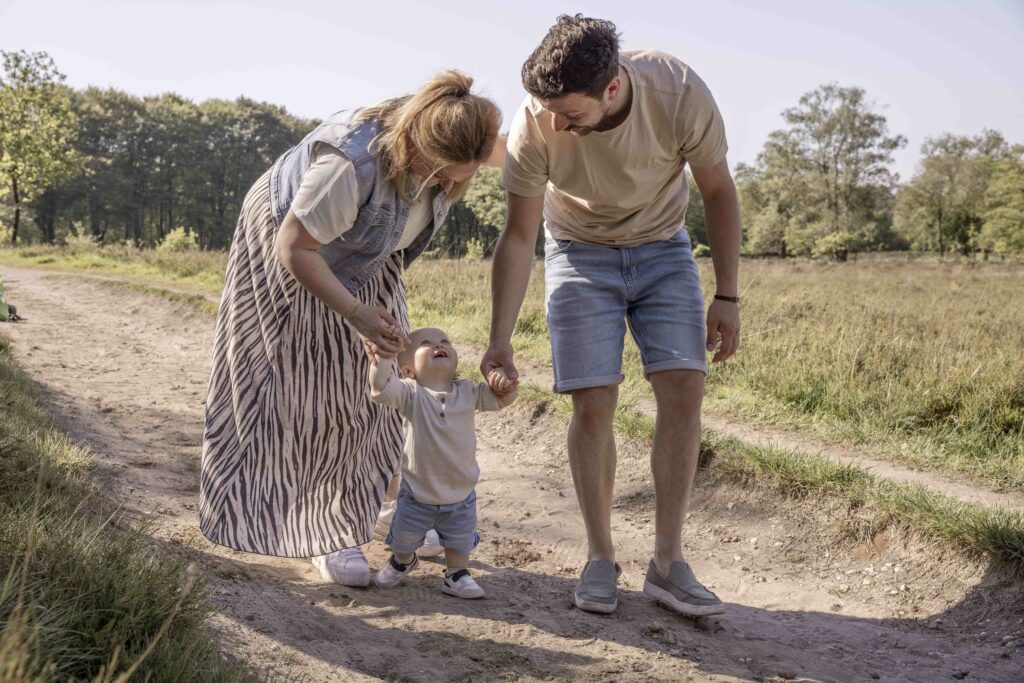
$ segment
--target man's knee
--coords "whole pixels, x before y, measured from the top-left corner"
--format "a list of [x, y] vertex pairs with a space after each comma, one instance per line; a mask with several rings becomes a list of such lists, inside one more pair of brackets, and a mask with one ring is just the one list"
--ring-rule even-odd
[[573, 403], [573, 419], [578, 425], [587, 429], [596, 429], [609, 425], [613, 419], [617, 401], [618, 387], [614, 385], [575, 390], [571, 392]]
[[699, 416], [705, 387], [705, 374], [698, 370], [679, 369], [660, 372], [651, 375], [650, 379], [657, 401], [659, 409], [670, 410], [682, 416]]

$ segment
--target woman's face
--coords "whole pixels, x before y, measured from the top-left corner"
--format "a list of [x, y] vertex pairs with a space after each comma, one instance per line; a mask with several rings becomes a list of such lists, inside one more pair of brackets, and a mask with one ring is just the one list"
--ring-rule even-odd
[[432, 187], [440, 185], [445, 192], [451, 192], [455, 185], [471, 178], [481, 166], [481, 162], [477, 161], [448, 164], [431, 164], [422, 154], [417, 154], [412, 165], [413, 172], [419, 179], [419, 187], [417, 195], [426, 187]]

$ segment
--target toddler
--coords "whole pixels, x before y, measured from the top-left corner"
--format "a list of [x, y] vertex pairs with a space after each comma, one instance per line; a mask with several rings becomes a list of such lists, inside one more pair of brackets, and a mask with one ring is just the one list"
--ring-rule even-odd
[[[475, 411], [500, 410], [514, 401], [517, 383], [499, 371], [494, 371], [485, 383], [456, 378], [458, 355], [444, 331], [434, 328], [417, 329], [408, 336], [411, 341], [396, 357], [401, 377], [394, 376], [394, 359], [378, 352], [370, 369], [371, 401], [395, 407], [402, 414], [405, 434], [401, 480], [394, 517], [386, 540], [392, 551], [391, 557], [374, 579], [378, 587], [394, 587], [416, 567], [419, 561], [416, 552], [423, 544], [427, 531], [435, 529], [444, 548], [446, 567], [442, 592], [462, 598], [481, 598], [485, 593], [470, 575], [467, 566], [469, 553], [478, 545], [475, 486], [480, 475], [476, 460]], [[500, 398], [491, 390], [491, 386], [504, 395]]]

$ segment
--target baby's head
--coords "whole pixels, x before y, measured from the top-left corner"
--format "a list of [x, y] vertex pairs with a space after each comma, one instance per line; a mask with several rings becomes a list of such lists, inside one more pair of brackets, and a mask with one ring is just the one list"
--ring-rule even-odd
[[433, 381], [453, 381], [458, 367], [458, 356], [445, 331], [435, 328], [420, 328], [408, 334], [412, 342], [397, 356], [402, 377], [415, 379], [420, 384]]

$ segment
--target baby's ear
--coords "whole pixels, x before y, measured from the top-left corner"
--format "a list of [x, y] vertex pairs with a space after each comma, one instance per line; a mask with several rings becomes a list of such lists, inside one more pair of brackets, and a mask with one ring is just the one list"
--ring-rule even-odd
[[403, 378], [411, 379], [415, 379], [415, 374], [412, 368], [405, 366], [400, 366], [400, 371]]

